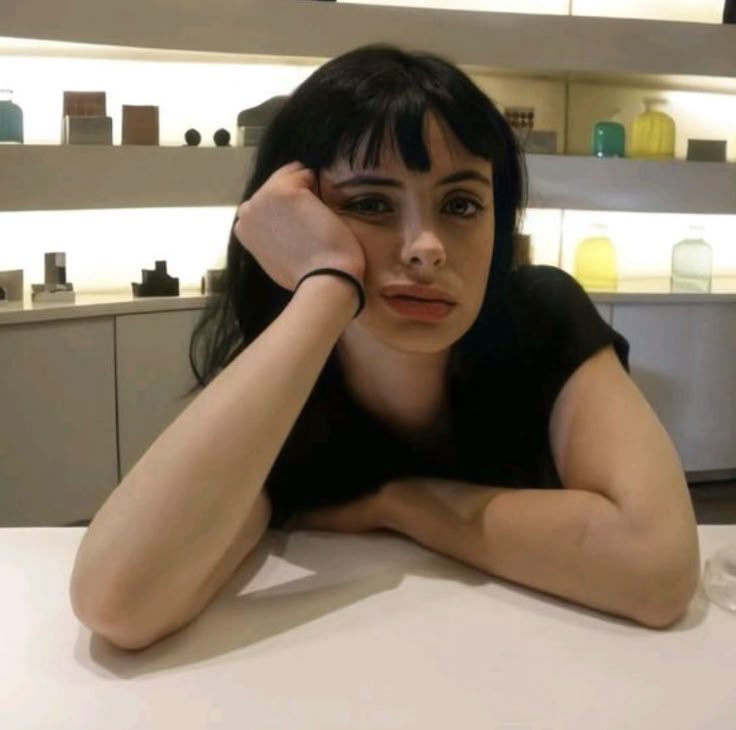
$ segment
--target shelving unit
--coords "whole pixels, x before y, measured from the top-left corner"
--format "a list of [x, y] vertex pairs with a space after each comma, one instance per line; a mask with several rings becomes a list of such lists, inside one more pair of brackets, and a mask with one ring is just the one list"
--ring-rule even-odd
[[[53, 59], [72, 50], [83, 58], [210, 63], [215, 80], [218, 65], [260, 62], [317, 63], [363, 44], [379, 41], [435, 52], [474, 72], [514, 78], [550, 80], [567, 85], [583, 81], [641, 89], [676, 89], [736, 95], [736, 27], [696, 23], [401, 8], [298, 0], [134, 0], [113, 4], [82, 0], [0, 3], [0, 53], [33, 56], [36, 51], [14, 41], [31, 38], [57, 44], [42, 50], [52, 74]], [[131, 296], [91, 297], [78, 294], [77, 304], [28, 307], [0, 306], [0, 327], [4, 329], [0, 363], [7, 363], [9, 378], [0, 381], [0, 398], [7, 416], [0, 425], [0, 445], [7, 444], [13, 459], [0, 459], [0, 485], [10, 485], [0, 512], [17, 525], [87, 518], [116, 482], [183, 405], [181, 393], [191, 378], [186, 358], [188, 334], [207, 298], [182, 292], [182, 297], [134, 300]], [[675, 439], [687, 470], [721, 473], [736, 470], [736, 295], [603, 294], [592, 296], [602, 314], [632, 342], [632, 374]], [[239, 202], [253, 157], [251, 150], [238, 148], [0, 146], [0, 213], [131, 208], [232, 206]], [[529, 207], [584, 211], [618, 211], [733, 215], [736, 222], [736, 163], [652, 162], [557, 155], [529, 155]], [[90, 442], [100, 457], [94, 471], [80, 480], [73, 466], [85, 463]], [[44, 446], [30, 443], [36, 435], [59, 445], [53, 459], [38, 459]], [[85, 397], [89, 412], [70, 429], [70, 414]], [[28, 501], [16, 504], [12, 489], [30, 493]], [[86, 397], [87, 380], [95, 376], [95, 397]], [[54, 369], [49, 388], [32, 391]], [[22, 435], [12, 424], [33, 418]]]

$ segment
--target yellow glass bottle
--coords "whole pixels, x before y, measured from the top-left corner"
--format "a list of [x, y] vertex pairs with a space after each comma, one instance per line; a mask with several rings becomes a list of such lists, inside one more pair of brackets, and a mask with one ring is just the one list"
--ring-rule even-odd
[[616, 291], [618, 287], [618, 272], [616, 250], [605, 225], [595, 225], [590, 227], [585, 236], [578, 245], [575, 252], [573, 275], [586, 291]]
[[666, 104], [665, 100], [653, 98], [644, 99], [645, 111], [634, 120], [631, 130], [629, 156], [633, 158], [658, 160], [667, 159], [673, 159], [675, 155], [675, 135], [676, 129], [674, 119], [664, 112], [661, 107]]

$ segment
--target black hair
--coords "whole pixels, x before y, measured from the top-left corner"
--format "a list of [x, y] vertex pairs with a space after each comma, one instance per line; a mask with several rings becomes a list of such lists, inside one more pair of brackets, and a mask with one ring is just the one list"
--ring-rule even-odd
[[[295, 160], [316, 171], [329, 167], [342, 155], [354, 166], [363, 143], [364, 155], [359, 164], [365, 168], [375, 167], [379, 162], [382, 146], [388, 139], [410, 171], [428, 171], [431, 165], [424, 134], [426, 115], [431, 112], [442, 120], [469, 152], [492, 162], [495, 222], [495, 241], [488, 286], [481, 312], [467, 335], [478, 337], [493, 292], [500, 290], [510, 270], [513, 245], [525, 204], [526, 190], [523, 156], [511, 127], [494, 104], [463, 71], [440, 57], [426, 53], [410, 53], [388, 45], [371, 45], [354, 50], [326, 62], [295, 90], [272, 119], [259, 144], [252, 173], [241, 200], [248, 200], [278, 168]], [[199, 386], [205, 385], [279, 316], [292, 294], [274, 283], [231, 231], [222, 293], [211, 297], [193, 333], [190, 345], [190, 361]]]

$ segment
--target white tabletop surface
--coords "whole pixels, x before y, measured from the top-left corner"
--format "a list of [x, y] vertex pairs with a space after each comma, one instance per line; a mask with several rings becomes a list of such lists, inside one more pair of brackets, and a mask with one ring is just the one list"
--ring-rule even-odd
[[[68, 586], [73, 559], [84, 528], [0, 528], [0, 627], [0, 729], [5, 730], [231, 729], [284, 730], [401, 730], [405, 728], [431, 730], [736, 730], [736, 616], [708, 602], [701, 591], [677, 626], [663, 631], [649, 630], [496, 580], [390, 534], [349, 535], [272, 531], [203, 614], [185, 630], [140, 653], [117, 650], [79, 625], [69, 607]], [[723, 543], [736, 539], [736, 526], [699, 527], [703, 562]]]

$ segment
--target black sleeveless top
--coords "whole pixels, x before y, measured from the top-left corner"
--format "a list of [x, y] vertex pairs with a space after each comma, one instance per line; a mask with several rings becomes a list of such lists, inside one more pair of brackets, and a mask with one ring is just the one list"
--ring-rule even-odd
[[628, 369], [628, 342], [602, 319], [588, 295], [572, 277], [558, 268], [546, 266], [525, 266], [509, 274], [504, 290], [493, 295], [485, 319], [477, 322], [466, 336], [453, 346], [447, 377], [450, 414], [440, 430], [420, 440], [403, 438], [365, 410], [347, 391], [336, 354], [332, 353], [270, 473], [265, 486], [273, 507], [271, 526], [278, 527], [296, 512], [345, 502], [375, 490], [390, 479], [412, 476], [430, 476], [487, 485], [544, 488], [561, 486], [550, 451], [548, 428], [552, 406], [563, 385], [578, 366], [602, 348], [612, 344], [623, 366]]

